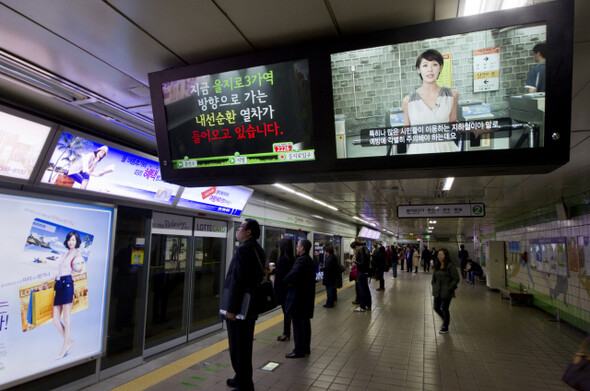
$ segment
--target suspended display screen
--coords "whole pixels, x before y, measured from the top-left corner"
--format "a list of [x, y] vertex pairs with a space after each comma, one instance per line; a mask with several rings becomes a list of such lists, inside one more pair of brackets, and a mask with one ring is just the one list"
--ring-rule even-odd
[[547, 43], [547, 26], [543, 24], [526, 24], [497, 28], [336, 53], [331, 55], [332, 75], [334, 110], [337, 115], [336, 127], [339, 145], [337, 158], [348, 158], [538, 148], [545, 144], [546, 59], [550, 57]]
[[161, 177], [158, 161], [130, 153], [68, 133], [63, 133], [58, 142], [41, 179], [41, 183], [51, 184], [66, 187], [153, 202], [172, 204], [178, 190], [180, 186], [164, 182]]
[[[564, 0], [472, 16], [442, 20], [361, 35], [219, 60], [150, 74], [150, 88], [162, 174], [165, 180], [187, 186], [316, 182], [546, 173], [569, 161], [573, 42], [573, 0]], [[247, 75], [256, 76], [256, 88], [242, 88]]]
[[286, 163], [295, 161], [314, 160], [312, 117], [308, 60], [298, 60], [248, 68], [215, 74], [198, 76], [162, 83], [162, 90], [172, 167], [178, 169], [274, 163]]

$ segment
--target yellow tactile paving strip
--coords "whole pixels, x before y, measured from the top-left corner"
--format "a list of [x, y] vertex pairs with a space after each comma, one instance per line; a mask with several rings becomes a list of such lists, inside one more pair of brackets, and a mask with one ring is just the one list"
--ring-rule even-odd
[[[225, 339], [212, 345], [200, 350], [174, 362], [152, 371], [129, 382], [113, 389], [112, 391], [137, 391], [144, 390], [169, 378], [219, 353], [229, 348], [228, 341], [229, 340]], [[275, 325], [283, 321], [283, 315], [281, 314], [273, 317], [263, 322], [257, 324], [255, 328], [255, 334], [262, 332]], [[326, 293], [316, 297], [315, 302], [316, 304], [326, 299]], [[344, 285], [342, 289], [344, 289], [354, 285], [354, 282], [350, 282]]]

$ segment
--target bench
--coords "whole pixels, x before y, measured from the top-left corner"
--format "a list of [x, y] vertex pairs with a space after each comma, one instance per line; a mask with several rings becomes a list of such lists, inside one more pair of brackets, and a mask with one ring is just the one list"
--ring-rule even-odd
[[501, 299], [506, 298], [510, 300], [511, 305], [516, 305], [531, 306], [533, 303], [533, 295], [529, 293], [524, 292], [514, 288], [508, 287], [497, 288], [499, 289], [501, 295]]

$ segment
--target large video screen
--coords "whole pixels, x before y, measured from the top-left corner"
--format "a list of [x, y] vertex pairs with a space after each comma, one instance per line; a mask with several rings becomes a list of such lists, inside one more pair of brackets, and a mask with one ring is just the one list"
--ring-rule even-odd
[[110, 243], [113, 220], [113, 210], [108, 208], [0, 194], [0, 212], [5, 223], [0, 228], [3, 246], [2, 272], [0, 278], [0, 388], [15, 384], [23, 379], [37, 376], [102, 353], [106, 295], [108, 276]]
[[0, 111], [0, 176], [28, 180], [31, 176], [51, 129], [50, 126], [36, 122], [31, 121], [24, 118]]
[[535, 148], [544, 146], [546, 82], [546, 59], [551, 57], [547, 49], [547, 26], [543, 24], [526, 24], [465, 33], [334, 53], [330, 56], [338, 159], [367, 157]]
[[68, 133], [62, 133], [40, 182], [66, 187], [153, 202], [171, 204], [180, 186], [162, 181], [158, 161], [133, 154]]
[[161, 85], [165, 112], [172, 169], [198, 168], [303, 161], [315, 159], [313, 140], [312, 115], [308, 60], [298, 60], [253, 67], [165, 82]]

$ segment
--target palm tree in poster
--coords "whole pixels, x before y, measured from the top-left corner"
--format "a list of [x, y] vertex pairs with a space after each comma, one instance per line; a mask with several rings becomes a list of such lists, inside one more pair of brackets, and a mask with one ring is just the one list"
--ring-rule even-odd
[[53, 169], [49, 179], [49, 183], [53, 183], [54, 175], [61, 171], [66, 170], [73, 161], [82, 156], [83, 153], [86, 148], [87, 141], [80, 137], [63, 133], [56, 146], [56, 150], [62, 151], [58, 158], [52, 163], [50, 163], [50, 169], [53, 163]]

